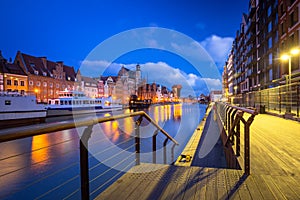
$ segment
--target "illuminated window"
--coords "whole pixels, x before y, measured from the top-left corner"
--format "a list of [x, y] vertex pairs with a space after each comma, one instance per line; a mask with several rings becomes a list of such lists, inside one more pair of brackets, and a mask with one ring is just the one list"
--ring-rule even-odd
[[20, 85], [23, 86], [25, 86], [25, 82], [24, 81], [20, 81]]
[[9, 78], [7, 81], [7, 85], [11, 85], [11, 80]]
[[14, 80], [14, 86], [18, 86], [18, 80]]

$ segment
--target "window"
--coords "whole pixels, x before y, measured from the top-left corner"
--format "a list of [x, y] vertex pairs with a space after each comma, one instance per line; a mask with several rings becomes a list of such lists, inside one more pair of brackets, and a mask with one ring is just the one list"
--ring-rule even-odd
[[56, 88], [59, 88], [59, 84], [56, 84]]
[[293, 27], [296, 23], [294, 12], [292, 12], [290, 16], [290, 27]]
[[40, 81], [37, 81], [36, 85], [39, 86], [41, 85]]
[[14, 86], [18, 86], [18, 80], [14, 80]]
[[268, 24], [268, 32], [271, 32], [272, 30], [272, 22], [271, 20]]
[[272, 38], [271, 36], [268, 40], [268, 48], [271, 49], [272, 47]]
[[269, 81], [273, 80], [273, 73], [271, 68], [269, 71]]
[[23, 86], [25, 86], [25, 82], [24, 81], [20, 81], [20, 85]]
[[40, 73], [36, 70], [34, 70], [34, 74], [37, 75]]
[[10, 79], [7, 80], [7, 85], [11, 85], [12, 84]]
[[47, 76], [47, 73], [45, 72], [43, 72], [43, 76]]
[[47, 82], [43, 82], [43, 86], [46, 87], [47, 87]]
[[270, 53], [269, 56], [269, 65], [273, 64], [272, 63], [272, 53]]
[[34, 85], [33, 81], [29, 81], [29, 85], [31, 86]]
[[271, 15], [272, 11], [272, 6], [269, 6], [268, 9], [268, 17]]
[[50, 88], [54, 87], [53, 86], [53, 83], [49, 83]]

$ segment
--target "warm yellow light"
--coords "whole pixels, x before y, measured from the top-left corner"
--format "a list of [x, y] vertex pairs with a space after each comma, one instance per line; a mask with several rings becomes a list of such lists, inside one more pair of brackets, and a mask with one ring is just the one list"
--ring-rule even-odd
[[38, 89], [33, 90], [36, 92], [34, 93], [38, 93]]
[[282, 60], [289, 60], [290, 58], [290, 56], [286, 54], [284, 54], [279, 58]]
[[291, 54], [294, 55], [298, 55], [300, 52], [300, 50], [297, 48], [295, 48], [291, 50]]

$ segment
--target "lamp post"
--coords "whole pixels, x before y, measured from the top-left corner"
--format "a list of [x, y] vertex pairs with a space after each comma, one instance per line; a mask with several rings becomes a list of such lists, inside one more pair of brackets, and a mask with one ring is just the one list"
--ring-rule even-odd
[[292, 96], [291, 81], [292, 77], [291, 76], [291, 60], [292, 56], [297, 55], [300, 53], [300, 50], [297, 48], [290, 50], [290, 53], [288, 54], [283, 54], [281, 57], [281, 59], [286, 61], [287, 59], [288, 61], [288, 73], [286, 81], [286, 88], [288, 88], [288, 92], [290, 97], [288, 98], [290, 98], [290, 102], [286, 107], [286, 113], [291, 113], [292, 103]]

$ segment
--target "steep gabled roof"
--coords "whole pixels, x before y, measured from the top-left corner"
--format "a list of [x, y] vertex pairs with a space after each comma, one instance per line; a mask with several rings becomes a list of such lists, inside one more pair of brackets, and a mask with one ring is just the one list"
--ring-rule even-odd
[[70, 81], [75, 81], [76, 79], [76, 74], [74, 68], [75, 67], [72, 67], [64, 65], [63, 68], [63, 69], [66, 74], [66, 78], [68, 81], [68, 77], [70, 77]]
[[1, 57], [0, 62], [0, 72], [3, 73], [7, 73], [21, 75], [25, 76], [27, 75], [21, 67], [16, 63], [8, 63], [7, 60], [2, 57], [2, 56], [0, 52]]
[[48, 69], [47, 69], [42, 60], [42, 58], [36, 57], [22, 53], [21, 52], [22, 57], [27, 69], [30, 74], [37, 74], [35, 73], [37, 70], [38, 74], [39, 75], [43, 75], [45, 72], [47, 76], [50, 76]]

